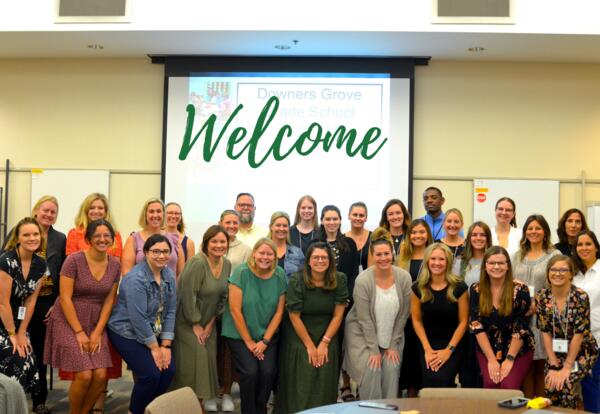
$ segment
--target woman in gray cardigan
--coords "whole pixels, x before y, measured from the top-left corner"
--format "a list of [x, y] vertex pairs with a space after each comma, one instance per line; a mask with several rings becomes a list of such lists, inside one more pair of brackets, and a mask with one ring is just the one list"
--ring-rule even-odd
[[393, 261], [393, 245], [387, 236], [378, 229], [373, 233], [370, 249], [375, 264], [364, 271], [357, 277], [353, 295], [354, 303], [346, 319], [345, 326], [345, 345], [344, 368], [358, 384], [361, 399], [397, 398], [397, 394], [402, 352], [404, 344], [404, 327], [410, 311], [411, 278], [408, 272], [392, 265]]

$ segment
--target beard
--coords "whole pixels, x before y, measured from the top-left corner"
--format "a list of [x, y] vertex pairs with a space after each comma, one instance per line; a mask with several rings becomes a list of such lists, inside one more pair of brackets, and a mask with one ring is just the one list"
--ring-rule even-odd
[[240, 214], [240, 222], [244, 224], [249, 224], [253, 223], [254, 216], [254, 212], [250, 212], [248, 213], [244, 213]]

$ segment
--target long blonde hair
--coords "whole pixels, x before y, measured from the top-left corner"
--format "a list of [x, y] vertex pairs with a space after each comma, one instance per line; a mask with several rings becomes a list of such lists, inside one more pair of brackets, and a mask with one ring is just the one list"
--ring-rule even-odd
[[158, 203], [162, 206], [163, 216], [161, 227], [164, 227], [166, 216], [165, 206], [162, 200], [158, 198], [151, 198], [146, 200], [141, 210], [139, 218], [138, 223], [143, 230], [147, 224], [147, 211], [150, 204]]
[[42, 252], [46, 250], [46, 238], [44, 237], [44, 233], [40, 225], [35, 218], [31, 217], [25, 217], [19, 221], [11, 232], [4, 247], [4, 250], [9, 251], [17, 248], [19, 244], [18, 240], [20, 231], [22, 226], [29, 224], [36, 225], [40, 233], [40, 244], [36, 250], [36, 252]]
[[425, 303], [433, 300], [433, 295], [431, 289], [431, 273], [429, 269], [428, 263], [432, 255], [435, 250], [441, 250], [446, 258], [447, 264], [445, 274], [445, 279], [448, 283], [447, 294], [447, 298], [452, 303], [458, 302], [454, 294], [454, 290], [461, 280], [460, 278], [452, 273], [454, 255], [445, 244], [437, 242], [427, 247], [424, 254], [423, 265], [417, 279], [417, 285], [420, 292], [420, 302]]
[[59, 206], [57, 198], [51, 195], [44, 195], [36, 202], [32, 209], [32, 217], [37, 218], [37, 212], [43, 203], [48, 201], [52, 203], [56, 206], [57, 210], [57, 214], [59, 210]]
[[95, 192], [90, 194], [83, 200], [81, 204], [78, 212], [75, 218], [75, 228], [81, 228], [85, 229], [88, 227], [89, 223], [88, 213], [91, 207], [91, 205], [94, 201], [99, 200], [103, 203], [105, 210], [105, 215], [104, 219], [112, 224], [113, 224], [111, 219], [109, 206], [107, 197], [103, 194]]
[[427, 236], [426, 247], [430, 245], [433, 242], [431, 232], [427, 223], [422, 219], [414, 219], [408, 227], [408, 228], [403, 241], [401, 245], [399, 254], [396, 262], [396, 266], [400, 267], [406, 270], [408, 269], [410, 261], [414, 252], [414, 247], [410, 240], [411, 233], [413, 229], [419, 225], [423, 226], [426, 230]]

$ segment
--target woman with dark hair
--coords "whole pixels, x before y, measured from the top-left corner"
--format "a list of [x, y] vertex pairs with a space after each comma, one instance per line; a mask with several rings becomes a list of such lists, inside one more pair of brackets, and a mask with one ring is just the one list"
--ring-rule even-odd
[[357, 279], [354, 295], [354, 303], [346, 319], [344, 367], [357, 383], [361, 399], [397, 398], [398, 382], [400, 367], [406, 361], [402, 361], [404, 327], [409, 314], [411, 277], [406, 271], [393, 266], [393, 245], [386, 230], [379, 228], [373, 234], [370, 248], [375, 264], [361, 273]]
[[393, 244], [394, 261], [399, 255], [401, 244], [408, 232], [408, 228], [411, 222], [411, 217], [406, 207], [402, 201], [398, 199], [390, 199], [385, 205], [382, 210], [379, 226], [385, 228], [390, 234]]
[[[412, 221], [407, 230], [407, 236], [402, 243], [399, 254], [396, 261], [397, 266], [409, 272], [412, 282], [416, 281], [421, 269], [426, 248], [433, 243], [430, 229], [426, 222], [422, 219], [416, 219]], [[419, 341], [414, 330], [411, 319], [409, 319], [406, 324], [404, 332], [405, 341], [403, 353], [403, 362], [400, 374], [400, 389], [407, 389], [407, 393], [408, 397], [416, 397], [421, 386], [422, 376], [419, 359], [414, 357], [419, 354]]]
[[366, 204], [360, 201], [352, 204], [349, 209], [348, 219], [350, 220], [351, 228], [345, 235], [355, 241], [359, 255], [359, 272], [365, 270], [368, 266], [369, 249], [371, 232], [365, 228], [365, 222], [367, 221], [368, 213]]
[[286, 306], [289, 318], [285, 318], [282, 327], [282, 345], [280, 351], [277, 395], [274, 413], [292, 413], [336, 402], [341, 359], [337, 333], [342, 322], [348, 296], [345, 275], [336, 271], [333, 255], [326, 242], [312, 243], [307, 250], [307, 258], [303, 270], [293, 274], [288, 283], [286, 298]]
[[175, 202], [170, 202], [165, 205], [165, 212], [166, 216], [165, 225], [165, 231], [169, 234], [175, 234], [178, 236], [178, 240], [181, 240], [181, 245], [185, 263], [186, 262], [195, 255], [195, 243], [185, 232], [186, 227], [183, 218], [181, 206]]
[[502, 197], [496, 202], [495, 207], [496, 225], [491, 227], [492, 237], [492, 245], [498, 245], [505, 248], [511, 257], [520, 247], [521, 230], [517, 228], [516, 213], [516, 204], [510, 197]]
[[[523, 234], [520, 243], [521, 248], [517, 252], [513, 258], [513, 274], [514, 278], [525, 283], [528, 287], [532, 301], [536, 293], [546, 286], [546, 271], [548, 262], [551, 257], [561, 254], [553, 246], [550, 241], [550, 228], [544, 217], [540, 215], [532, 215], [527, 218], [523, 227]], [[533, 360], [533, 369], [527, 374], [523, 386], [523, 390], [527, 398], [532, 398], [536, 395], [544, 395], [544, 367], [546, 355], [541, 337], [535, 321], [535, 314], [531, 319], [530, 326], [534, 336], [535, 346]], [[532, 309], [528, 316], [536, 312]]]
[[592, 369], [598, 359], [598, 345], [590, 329], [590, 306], [589, 297], [583, 290], [572, 285], [575, 269], [573, 262], [568, 256], [558, 255], [550, 259], [547, 270], [547, 282], [551, 287], [536, 293], [537, 324], [542, 334], [543, 343], [548, 356], [545, 369], [545, 393], [552, 401], [552, 405], [577, 409], [581, 402], [580, 382], [587, 376], [591, 375]]
[[304, 254], [312, 241], [317, 238], [318, 234], [317, 205], [316, 201], [311, 195], [304, 195], [298, 201], [293, 225], [290, 228], [290, 240], [293, 245], [301, 249]]
[[35, 393], [39, 387], [39, 376], [37, 368], [37, 363], [28, 334], [28, 328], [36, 305], [36, 301], [43, 284], [42, 280], [50, 275], [45, 260], [37, 254], [43, 250], [44, 243], [43, 232], [40, 225], [34, 218], [26, 217], [19, 221], [12, 231], [5, 246], [5, 250], [0, 256], [0, 372], [5, 375], [19, 382], [26, 393]]
[[464, 349], [462, 342], [468, 323], [469, 304], [466, 284], [457, 276], [451, 273], [453, 254], [447, 246], [441, 243], [434, 243], [427, 248], [424, 257], [424, 265], [416, 282], [412, 285], [411, 307], [411, 316], [415, 332], [421, 342], [420, 355], [423, 387], [455, 387], [455, 379], [463, 359]]
[[275, 246], [269, 238], [261, 238], [256, 242], [251, 256], [247, 263], [237, 267], [229, 279], [229, 305], [223, 314], [222, 335], [227, 338], [236, 370], [240, 376], [241, 412], [251, 414], [266, 414], [268, 400], [277, 372], [278, 329], [283, 317], [287, 284], [285, 273], [277, 264]]
[[476, 336], [478, 347], [477, 356], [485, 388], [520, 389], [524, 379], [532, 364], [534, 343], [526, 314], [531, 310], [531, 300], [527, 286], [513, 279], [510, 257], [506, 249], [500, 246], [493, 246], [487, 250], [483, 258], [484, 267], [481, 272], [480, 282], [473, 284], [470, 288], [470, 332]]
[[108, 335], [113, 345], [121, 355], [133, 373], [134, 381], [129, 407], [131, 414], [143, 414], [147, 405], [158, 396], [167, 390], [175, 373], [175, 364], [171, 357], [171, 345], [174, 338], [174, 330], [176, 310], [176, 292], [174, 272], [167, 266], [173, 247], [167, 236], [160, 234], [152, 234], [144, 241], [143, 250], [145, 259], [133, 267], [122, 279], [116, 304], [108, 324]]
[[558, 223], [557, 234], [560, 241], [554, 245], [562, 254], [571, 257], [575, 252], [575, 239], [578, 233], [584, 230], [588, 230], [588, 226], [584, 215], [582, 211], [576, 208], [571, 208], [562, 215]]
[[[582, 289], [588, 294], [590, 302], [591, 324], [591, 331], [597, 342], [600, 344], [600, 245], [595, 234], [589, 230], [585, 230], [576, 235], [575, 242], [576, 253], [573, 258], [578, 272], [573, 281], [576, 286]], [[596, 412], [600, 412], [600, 363], [596, 362], [593, 367], [591, 375], [584, 378], [582, 382], [582, 386], [584, 405], [585, 411]]]
[[177, 339], [174, 344], [173, 355], [177, 369], [171, 388], [175, 389], [187, 386], [192, 388], [201, 402], [210, 400], [216, 397], [218, 393], [217, 352], [217, 335], [213, 334], [217, 316], [223, 312], [227, 301], [227, 280], [231, 270], [230, 262], [225, 258], [228, 248], [229, 237], [227, 231], [219, 225], [213, 225], [204, 233], [200, 253], [190, 258], [178, 280], [177, 295], [177, 310], [175, 322], [175, 335]]
[[[347, 313], [351, 305], [355, 279], [358, 275], [359, 263], [359, 257], [355, 242], [350, 238], [343, 235], [340, 230], [341, 224], [341, 212], [336, 206], [328, 205], [322, 208], [321, 216], [320, 239], [327, 244], [332, 251], [337, 270], [345, 274], [347, 279], [349, 307], [344, 311]], [[342, 377], [341, 398], [345, 401], [353, 401], [355, 398], [351, 391], [350, 384], [350, 377], [343, 370]], [[343, 327], [338, 338], [343, 343]]]
[[74, 414], [89, 412], [106, 387], [107, 371], [113, 364], [109, 347], [108, 335], [105, 330], [115, 300], [120, 274], [120, 265], [118, 259], [108, 254], [108, 250], [113, 246], [115, 234], [111, 224], [107, 220], [99, 219], [89, 223], [86, 228], [85, 241], [91, 248], [70, 254], [65, 261], [61, 271], [60, 295], [48, 320], [44, 357], [44, 363], [73, 374], [73, 380], [69, 389], [70, 412]]
[[300, 248], [290, 244], [289, 239], [290, 234], [289, 229], [290, 221], [289, 216], [284, 212], [278, 211], [272, 214], [270, 221], [268, 237], [273, 241], [276, 247], [278, 265], [283, 268], [288, 278], [294, 273], [302, 269], [304, 264], [304, 254]]

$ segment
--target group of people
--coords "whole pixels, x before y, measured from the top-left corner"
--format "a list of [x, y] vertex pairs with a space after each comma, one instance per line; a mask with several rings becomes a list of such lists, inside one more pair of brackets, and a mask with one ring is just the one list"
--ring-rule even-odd
[[[266, 413], [270, 396], [274, 393], [274, 413], [292, 413], [342, 400], [394, 398], [404, 391], [411, 398], [423, 387], [473, 387], [523, 389], [527, 397], [546, 395], [556, 405], [600, 412], [600, 367], [597, 363], [600, 334], [600, 244], [579, 209], [565, 211], [558, 224], [559, 243], [552, 245], [550, 227], [542, 215], [531, 215], [518, 230], [515, 202], [506, 196], [496, 203], [496, 223], [492, 226], [477, 220], [465, 231], [460, 210], [441, 211], [445, 200], [439, 188], [429, 187], [422, 196], [427, 215], [413, 220], [402, 200], [392, 199], [383, 207], [378, 229], [366, 230], [367, 204], [358, 201], [349, 207], [350, 231], [341, 233], [342, 213], [337, 206], [327, 204], [318, 215], [317, 202], [308, 194], [299, 200], [293, 222], [285, 212], [273, 212], [268, 230], [254, 224], [255, 203], [251, 193], [238, 194], [233, 210], [226, 210], [204, 234], [198, 248], [186, 232], [181, 205], [152, 198], [143, 205], [139, 220], [140, 229], [123, 240], [112, 224], [108, 200], [103, 194], [93, 193], [84, 200], [68, 237], [53, 228], [58, 212], [58, 200], [45, 196], [34, 205], [31, 217], [23, 218], [11, 231], [0, 256], [0, 372], [19, 381], [32, 398], [35, 413], [47, 413], [46, 365], [58, 368], [61, 379], [72, 381], [69, 391], [71, 413], [101, 413], [109, 379], [120, 377], [123, 359], [134, 378], [129, 411], [140, 414], [153, 399], [171, 389], [190, 386], [206, 411], [233, 411], [232, 382], [240, 383], [241, 413]], [[359, 385], [355, 393], [350, 386], [351, 378]]]

